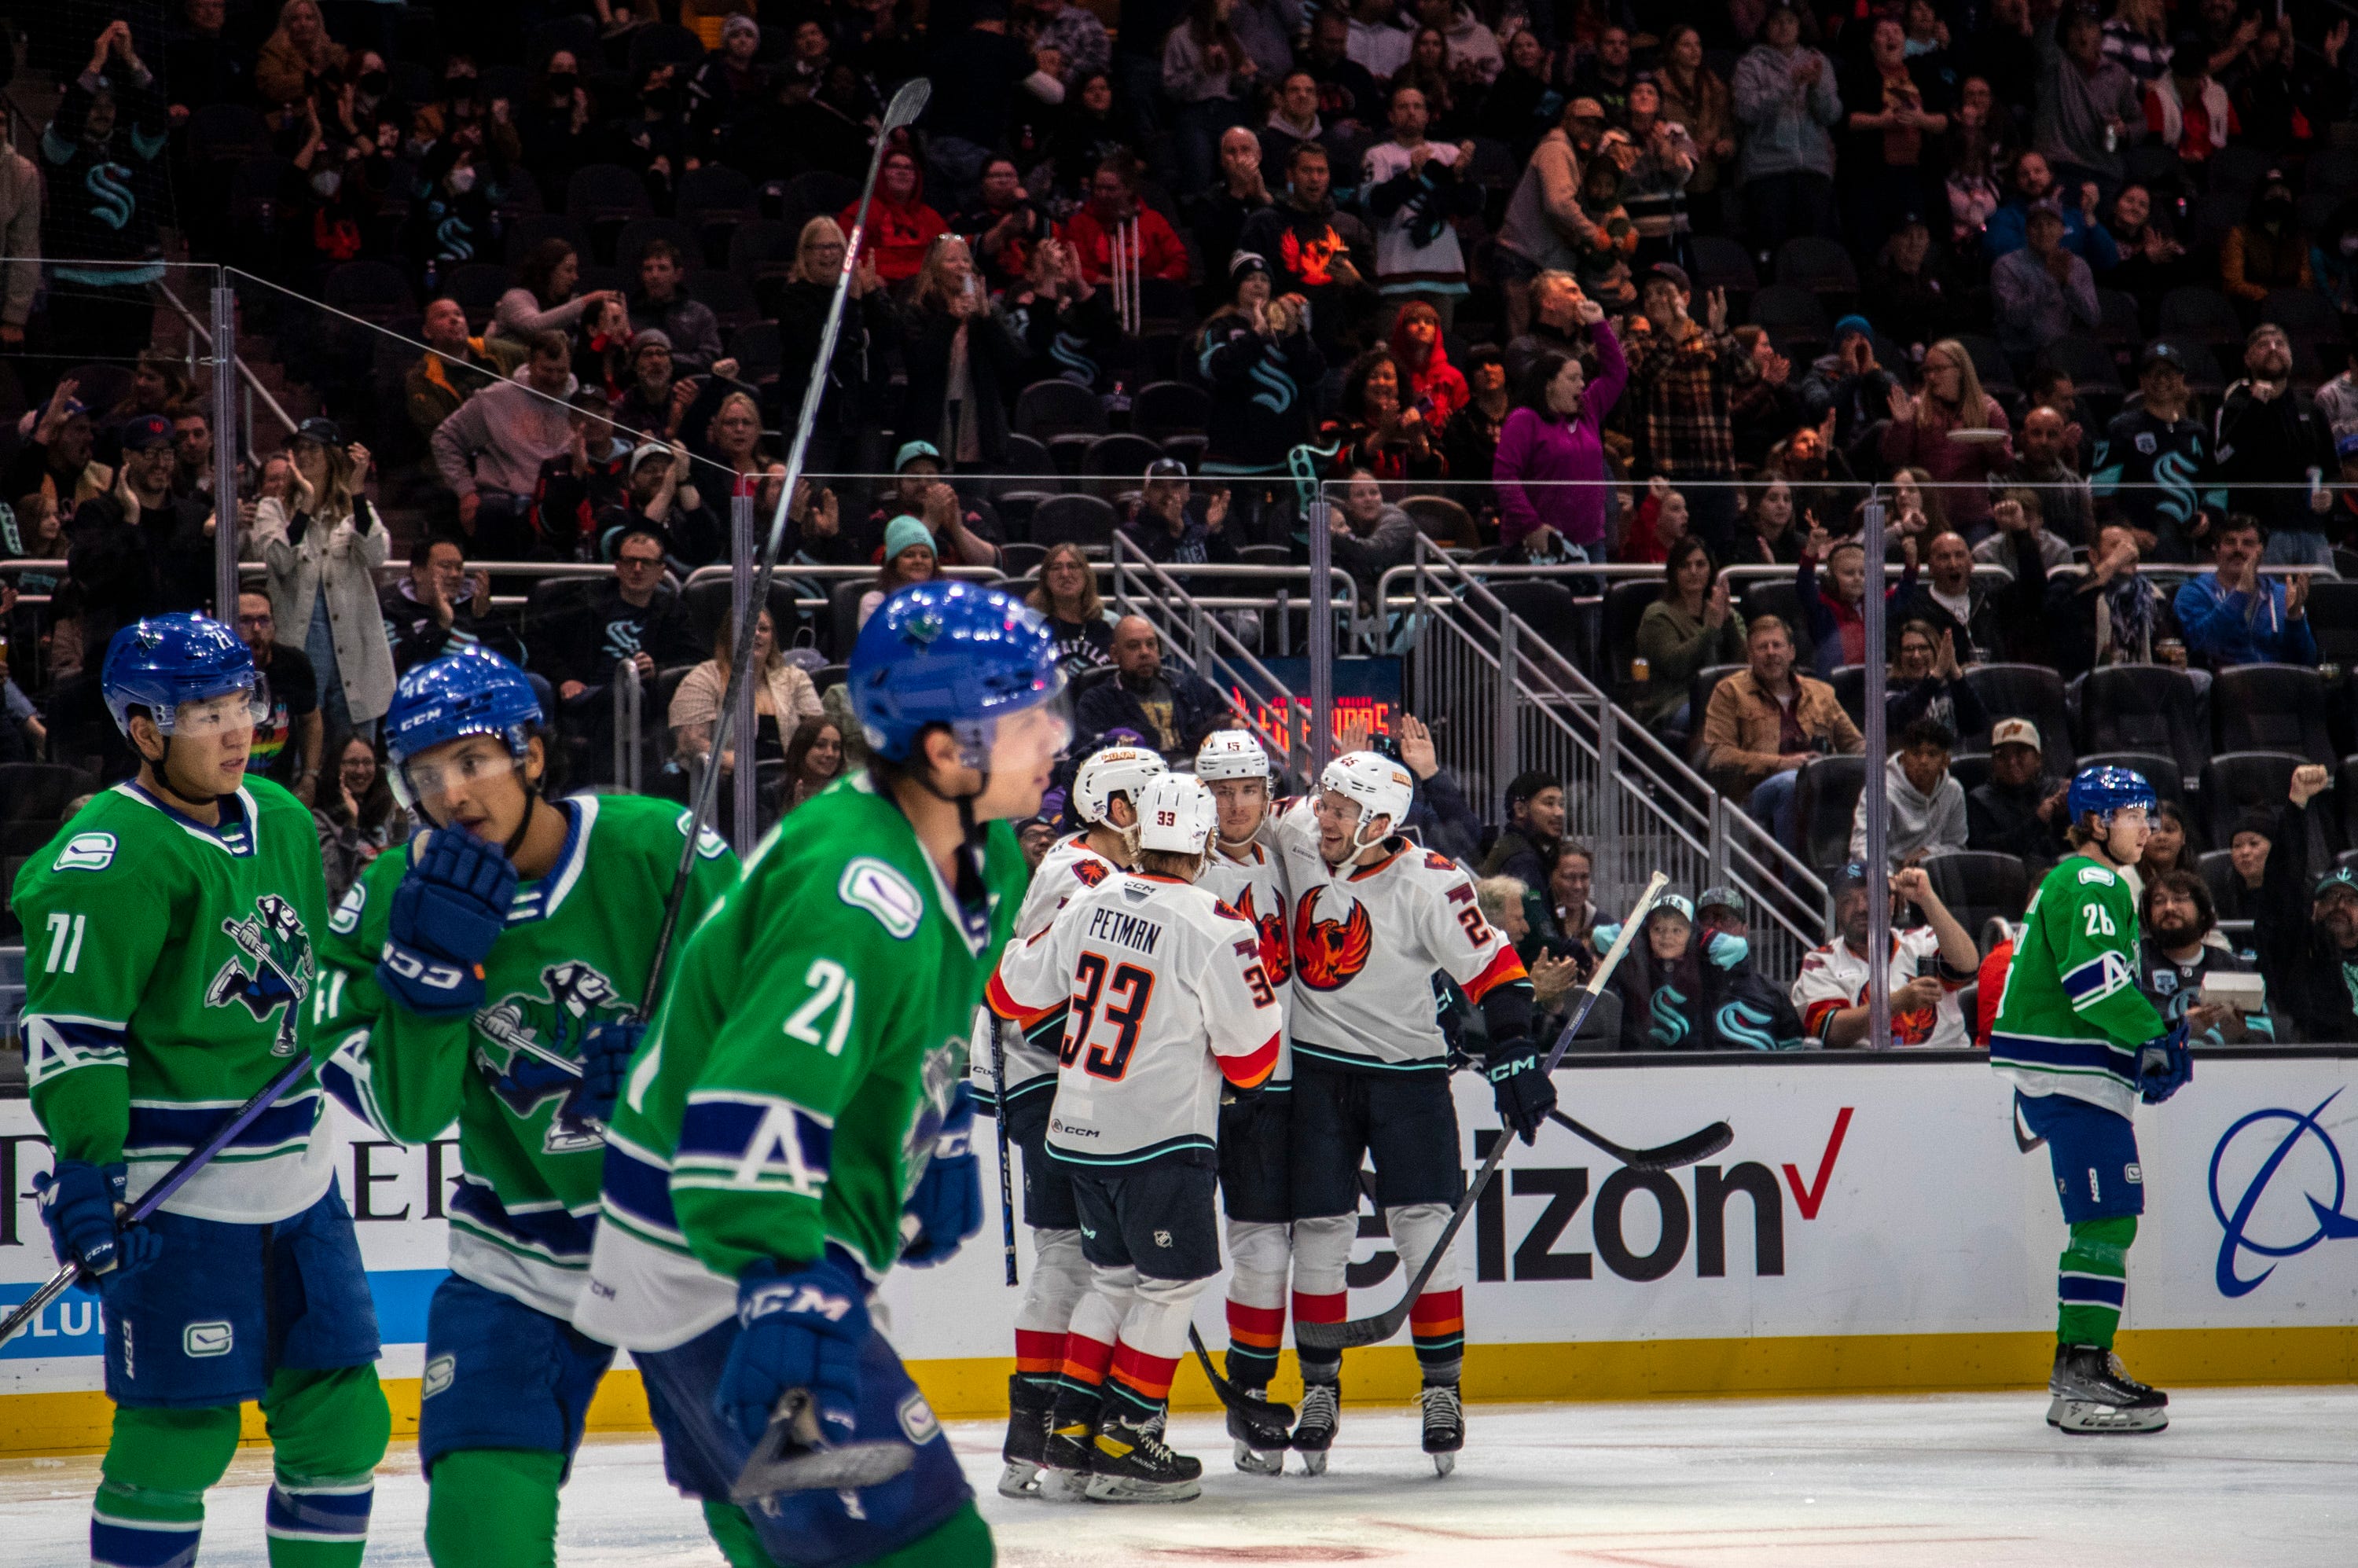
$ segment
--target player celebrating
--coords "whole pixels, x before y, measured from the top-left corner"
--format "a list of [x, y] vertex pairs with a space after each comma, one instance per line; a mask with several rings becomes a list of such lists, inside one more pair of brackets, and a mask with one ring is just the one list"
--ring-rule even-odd
[[[1222, 1109], [1219, 1143], [1220, 1182], [1231, 1267], [1227, 1309], [1229, 1341], [1226, 1373], [1238, 1387], [1263, 1399], [1276, 1370], [1283, 1330], [1291, 1255], [1291, 1061], [1282, 1044], [1276, 1065], [1258, 1095], [1238, 1098]], [[1267, 754], [1250, 731], [1233, 730], [1211, 733], [1198, 749], [1195, 775], [1211, 789], [1218, 815], [1215, 838], [1197, 881], [1256, 928], [1263, 972], [1278, 991], [1282, 1021], [1292, 968], [1287, 924], [1292, 905], [1281, 857], [1263, 840], [1271, 806], [1271, 768]], [[1248, 1429], [1235, 1435], [1234, 1463], [1246, 1474], [1280, 1474], [1288, 1436], [1282, 1429]]]
[[[1003, 1071], [1009, 1081], [1006, 1136], [1022, 1152], [1024, 1221], [1034, 1232], [1034, 1266], [1015, 1318], [1017, 1370], [1010, 1377], [1010, 1413], [999, 1492], [1009, 1497], [1035, 1496], [1058, 1478], [1042, 1476], [1050, 1413], [1065, 1355], [1065, 1335], [1074, 1309], [1091, 1286], [1069, 1180], [1044, 1150], [1065, 1013], [1059, 1004], [1018, 1027], [1005, 1024]], [[1168, 773], [1162, 757], [1145, 748], [1120, 747], [1098, 751], [1084, 762], [1074, 777], [1073, 801], [1085, 830], [1053, 845], [1032, 877], [1014, 930], [1037, 933], [1072, 899], [1134, 864], [1138, 842], [1137, 793], [1150, 779]]]
[[[418, 1450], [429, 1487], [427, 1549], [438, 1564], [553, 1564], [559, 1490], [581, 1435], [588, 1405], [614, 1352], [571, 1327], [596, 1221], [606, 1119], [642, 1027], [633, 1018], [652, 963], [653, 923], [676, 872], [688, 814], [668, 802], [632, 795], [546, 798], [551, 753], [538, 701], [522, 673], [490, 651], [471, 647], [406, 672], [385, 719], [393, 782], [430, 826], [406, 850], [378, 857], [330, 919], [322, 984], [330, 1090], [395, 1141], [421, 1145], [457, 1121], [463, 1173], [449, 1206], [450, 1275], [437, 1288], [428, 1314]], [[736, 858], [708, 830], [694, 862], [688, 908], [707, 909], [734, 881]]]
[[[1487, 1069], [1501, 1119], [1530, 1142], [1556, 1099], [1529, 1034], [1532, 991], [1511, 944], [1480, 914], [1472, 877], [1453, 860], [1418, 849], [1391, 831], [1412, 806], [1413, 784], [1401, 766], [1371, 752], [1351, 752], [1327, 765], [1315, 797], [1297, 804], [1279, 820], [1277, 836], [1294, 903], [1292, 1161], [1295, 1319], [1305, 1399], [1291, 1442], [1312, 1474], [1322, 1474], [1339, 1421], [1340, 1353], [1301, 1345], [1299, 1325], [1346, 1320], [1346, 1270], [1356, 1235], [1362, 1155], [1372, 1156], [1384, 1217], [1406, 1278], [1418, 1274], [1462, 1195], [1463, 1176], [1444, 1039], [1436, 1022], [1431, 978], [1436, 969], [1456, 981], [1484, 1014], [1491, 1043]], [[1444, 1259], [1411, 1312], [1412, 1335], [1422, 1372], [1422, 1446], [1445, 1475], [1465, 1438], [1458, 1384], [1463, 1346], [1462, 1294], [1452, 1257]]]
[[194, 1562], [202, 1530], [205, 1492], [224, 1475], [239, 1440], [241, 1402], [259, 1400], [276, 1454], [265, 1522], [273, 1568], [359, 1564], [391, 1418], [373, 1368], [380, 1348], [372, 1299], [321, 1119], [316, 1082], [290, 1090], [139, 1227], [119, 1227], [115, 1206], [136, 1199], [310, 1046], [315, 935], [326, 918], [324, 879], [311, 813], [283, 788], [245, 773], [256, 719], [270, 710], [249, 651], [228, 627], [182, 612], [136, 621], [113, 636], [100, 676], [105, 704], [140, 759], [136, 779], [98, 795], [27, 865], [14, 895], [30, 938], [24, 1029], [32, 1104], [54, 1149], [55, 1169], [35, 1182], [60, 1261], [79, 1261], [104, 1301], [106, 1393], [117, 1407], [90, 1525], [92, 1563], [128, 1565]]
[[[869, 1313], [868, 1297], [896, 1260], [937, 1261], [980, 1227], [982, 1214], [964, 1059], [976, 1012], [1019, 903], [1027, 869], [1006, 818], [1034, 815], [1066, 734], [1054, 638], [1037, 615], [1002, 593], [956, 581], [904, 587], [862, 627], [847, 680], [871, 752], [870, 767], [800, 808], [769, 836], [738, 882], [689, 938], [650, 1038], [636, 1055], [609, 1132], [601, 1216], [576, 1326], [631, 1350], [643, 1371], [674, 1483], [703, 1501], [712, 1533], [731, 1564], [982, 1564], [991, 1543], [946, 1436]], [[914, 1463], [897, 1478], [852, 1493], [790, 1491], [748, 1513], [727, 1502], [732, 1484], [786, 1394], [807, 1390], [826, 1437], [914, 1444]]]
[[2142, 1174], [2132, 1120], [2135, 1105], [2165, 1101], [2192, 1077], [2184, 1024], [2167, 1026], [2135, 984], [2138, 949], [2136, 903], [2127, 875], [2147, 845], [2157, 795], [2143, 775], [2123, 767], [2085, 768], [2071, 781], [2067, 797], [2072, 853], [2049, 873], [2028, 907], [1989, 1041], [1992, 1065], [2013, 1083], [2019, 1128], [2047, 1141], [2070, 1238], [2058, 1267], [2059, 1335], [2050, 1383], [2050, 1422], [2075, 1434], [2158, 1432], [2167, 1425], [2167, 1394], [2130, 1379], [2111, 1349], [2125, 1297], [2125, 1258], [2144, 1206]]
[[1193, 1303], [1220, 1265], [1213, 1192], [1222, 1079], [1249, 1092], [1271, 1073], [1282, 1047], [1282, 1019], [1253, 928], [1208, 891], [1195, 885], [1217, 815], [1210, 792], [1194, 778], [1163, 774], [1139, 792], [1138, 871], [1106, 881], [1074, 898], [1051, 924], [1011, 945], [992, 988], [995, 1007], [1025, 1019], [1067, 1003], [1049, 1151], [1069, 1171], [1093, 1288], [1073, 1313], [1046, 1455], [1052, 1469], [1087, 1477], [1086, 1496], [1100, 1502], [1180, 1501], [1200, 1495], [1201, 1462], [1172, 1452], [1161, 1436], [1170, 1384], [1185, 1345]]

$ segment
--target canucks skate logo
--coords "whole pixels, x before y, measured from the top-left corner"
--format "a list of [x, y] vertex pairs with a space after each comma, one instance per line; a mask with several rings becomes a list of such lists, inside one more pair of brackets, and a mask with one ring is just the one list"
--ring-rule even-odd
[[[579, 1109], [583, 1080], [558, 1062], [577, 1060], [589, 1027], [604, 1018], [622, 1018], [627, 1011], [613, 983], [585, 962], [565, 962], [542, 970], [540, 997], [513, 993], [478, 1011], [474, 1022], [478, 1034], [492, 1044], [478, 1044], [474, 1057], [494, 1095], [518, 1119], [530, 1119], [550, 1100], [561, 1101], [546, 1131], [543, 1152], [553, 1154], [597, 1149], [603, 1143], [600, 1130]], [[492, 1046], [505, 1050], [505, 1063], [497, 1060]]]
[[1314, 990], [1329, 991], [1340, 989], [1365, 968], [1372, 951], [1372, 923], [1366, 905], [1354, 900], [1348, 916], [1341, 922], [1314, 918], [1321, 890], [1304, 896], [1299, 903], [1293, 944], [1293, 958], [1301, 981]]
[[1253, 888], [1249, 885], [1241, 891], [1233, 906], [1234, 914], [1255, 928], [1259, 943], [1259, 958], [1266, 977], [1273, 984], [1282, 984], [1290, 978], [1292, 963], [1287, 939], [1285, 920], [1282, 907], [1269, 914], [1256, 912]]
[[267, 1022], [275, 1012], [281, 1012], [272, 1054], [291, 1057], [297, 1047], [297, 1013], [314, 976], [313, 947], [295, 906], [276, 894], [259, 897], [254, 915], [222, 920], [222, 928], [244, 956], [230, 957], [210, 984], [205, 1000], [209, 1008], [242, 1003], [257, 1022]]

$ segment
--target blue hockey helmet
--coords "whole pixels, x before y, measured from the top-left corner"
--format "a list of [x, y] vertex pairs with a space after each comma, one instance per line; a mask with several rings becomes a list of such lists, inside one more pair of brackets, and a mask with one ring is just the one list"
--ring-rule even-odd
[[2118, 810], [2142, 806], [2149, 813], [2158, 808], [2158, 795], [2145, 775], [2125, 767], [2104, 765], [2082, 768], [2070, 782], [2066, 805], [2071, 822], [2080, 823], [2091, 815], [2108, 819]]
[[849, 661], [847, 679], [851, 701], [872, 752], [890, 762], [908, 760], [925, 727], [947, 724], [964, 750], [969, 766], [984, 765], [997, 719], [1055, 699], [1064, 688], [1055, 642], [1040, 615], [1003, 591], [964, 581], [936, 580], [905, 586], [879, 606], [860, 632]]
[[268, 712], [252, 653], [229, 626], [199, 612], [179, 612], [143, 618], [118, 630], [110, 641], [100, 677], [103, 699], [117, 726], [127, 737], [133, 708], [145, 708], [164, 735], [172, 733], [178, 707], [242, 691], [254, 695], [256, 720]]
[[470, 646], [414, 667], [401, 676], [384, 722], [387, 752], [396, 772], [408, 761], [431, 748], [468, 735], [490, 735], [502, 741], [514, 758], [525, 756], [528, 727], [543, 721], [541, 704], [525, 675], [507, 660], [480, 646]]

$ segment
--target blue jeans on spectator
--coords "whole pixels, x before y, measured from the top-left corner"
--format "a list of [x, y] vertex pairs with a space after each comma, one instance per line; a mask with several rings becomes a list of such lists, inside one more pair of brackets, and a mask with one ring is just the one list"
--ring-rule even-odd
[[1799, 773], [1798, 768], [1771, 774], [1756, 785], [1746, 809], [1756, 824], [1787, 849], [1797, 850], [1797, 787]]

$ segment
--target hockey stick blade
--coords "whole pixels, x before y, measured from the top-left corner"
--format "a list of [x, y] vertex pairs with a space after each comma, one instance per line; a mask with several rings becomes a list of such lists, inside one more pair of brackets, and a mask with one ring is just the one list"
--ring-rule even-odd
[[[1313, 1349], [1340, 1349], [1377, 1345], [1394, 1336], [1407, 1321], [1412, 1309], [1515, 1141], [1512, 1136], [1498, 1136], [1423, 1264], [1399, 1302], [1384, 1313], [1336, 1324], [1314, 1324], [1295, 1321], [1297, 1346]], [[1653, 903], [1668, 886], [1668, 876], [1657, 871], [1641, 892], [1617, 936], [1579, 992], [1579, 1001], [1541, 1065], [1542, 1073], [1553, 1074], [1644, 921]]]
[[740, 1507], [752, 1507], [780, 1494], [818, 1490], [857, 1490], [883, 1483], [905, 1472], [914, 1463], [917, 1451], [905, 1444], [885, 1441], [827, 1446], [819, 1443], [816, 1408], [806, 1390], [795, 1389], [782, 1395], [770, 1423], [731, 1487], [730, 1501]]
[[1289, 1431], [1295, 1422], [1294, 1408], [1282, 1402], [1256, 1398], [1241, 1390], [1217, 1370], [1198, 1330], [1189, 1325], [1189, 1342], [1213, 1390], [1229, 1414], [1228, 1435], [1244, 1442], [1251, 1434], [1238, 1428], [1242, 1422], [1251, 1422]]
[[1659, 1173], [1686, 1166], [1720, 1152], [1733, 1141], [1732, 1128], [1725, 1121], [1717, 1121], [1688, 1136], [1652, 1149], [1628, 1149], [1604, 1137], [1557, 1108], [1549, 1112], [1550, 1118], [1628, 1167], [1641, 1173]]

